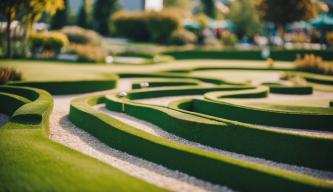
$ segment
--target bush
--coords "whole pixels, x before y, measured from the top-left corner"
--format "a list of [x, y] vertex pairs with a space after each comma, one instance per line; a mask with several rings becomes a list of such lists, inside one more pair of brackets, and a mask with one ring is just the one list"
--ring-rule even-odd
[[70, 43], [79, 44], [83, 44], [100, 45], [102, 44], [102, 37], [94, 31], [81, 28], [82, 27], [74, 26], [67, 26], [63, 28], [59, 31], [67, 35], [68, 39], [69, 39]]
[[303, 57], [305, 58], [301, 58], [299, 55], [295, 61], [296, 69], [303, 71], [317, 73], [329, 75], [333, 75], [333, 63], [324, 62], [322, 58], [313, 54], [307, 54]]
[[238, 42], [238, 40], [237, 36], [233, 33], [227, 31], [225, 32], [224, 32], [222, 37], [221, 40], [224, 46], [230, 47], [234, 47]]
[[138, 41], [148, 41], [150, 40], [156, 42], [162, 43], [166, 43], [169, 38], [174, 31], [178, 28], [179, 24], [179, 18], [168, 12], [138, 12], [132, 13], [124, 12], [120, 12], [115, 14], [111, 19], [111, 21], [117, 35], [132, 39]]
[[179, 30], [174, 31], [171, 36], [169, 40], [170, 44], [177, 45], [181, 45], [192, 44], [196, 42], [197, 40], [197, 38], [195, 34], [187, 30], [183, 29], [179, 29]]
[[17, 81], [22, 79], [22, 74], [15, 69], [14, 68], [0, 67], [0, 86], [1, 84], [5, 84], [9, 81]]
[[64, 47], [68, 45], [68, 41], [67, 37], [63, 33], [57, 32], [42, 32], [40, 33], [33, 33], [29, 38], [29, 44], [32, 52], [34, 56], [35, 55], [43, 52], [48, 51], [52, 52], [54, 54], [59, 54], [60, 50]]
[[69, 53], [70, 52], [76, 54], [78, 57], [78, 61], [89, 62], [104, 62], [106, 57], [108, 56], [108, 52], [103, 47], [91, 45], [72, 44], [71, 44]]

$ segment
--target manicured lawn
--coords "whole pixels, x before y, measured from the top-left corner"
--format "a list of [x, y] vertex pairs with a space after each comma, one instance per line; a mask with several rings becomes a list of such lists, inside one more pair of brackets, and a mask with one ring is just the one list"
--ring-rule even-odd
[[162, 191], [161, 189], [141, 181], [99, 161], [72, 150], [66, 147], [51, 141], [44, 135], [42, 135], [40, 129], [35, 129], [30, 126], [23, 126], [18, 124], [10, 123], [0, 130], [0, 148], [1, 152], [0, 159], [1, 164], [0, 169], [0, 187], [1, 191], [93, 191], [98, 190], [103, 191], [107, 191], [112, 189], [116, 191], [133, 191], [137, 190], [146, 191]]

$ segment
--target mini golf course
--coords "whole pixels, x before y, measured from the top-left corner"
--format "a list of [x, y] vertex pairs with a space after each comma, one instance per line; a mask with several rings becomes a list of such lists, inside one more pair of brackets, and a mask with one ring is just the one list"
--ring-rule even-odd
[[[333, 191], [333, 77], [300, 72], [296, 72], [291, 62], [277, 62], [273, 68], [260, 61], [202, 60], [176, 60], [165, 63], [152, 63], [139, 65], [117, 64], [109, 65], [81, 64], [41, 61], [5, 60], [0, 61], [0, 65], [14, 67], [23, 73], [23, 81], [9, 83], [0, 87], [0, 191], [181, 191]], [[306, 83], [298, 83], [280, 78], [287, 75], [303, 79]]]

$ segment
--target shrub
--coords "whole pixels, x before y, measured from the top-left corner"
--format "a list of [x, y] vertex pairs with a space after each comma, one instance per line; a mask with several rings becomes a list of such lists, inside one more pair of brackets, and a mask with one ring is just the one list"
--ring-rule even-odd
[[328, 45], [333, 46], [333, 31], [330, 31], [332, 32], [328, 32], [326, 35], [326, 38], [327, 44], [330, 44]]
[[62, 48], [68, 45], [68, 41], [67, 36], [59, 32], [42, 32], [40, 33], [33, 33], [29, 38], [29, 43], [31, 50], [31, 52], [35, 55], [44, 52], [44, 51], [51, 52], [54, 54], [58, 54]]
[[187, 30], [183, 29], [179, 29], [179, 30], [174, 31], [171, 36], [169, 41], [171, 45], [172, 44], [177, 45], [181, 45], [192, 44], [196, 42], [197, 38], [195, 34]]
[[70, 43], [79, 44], [87, 44], [96, 45], [101, 45], [102, 41], [102, 40], [101, 36], [94, 31], [81, 28], [82, 27], [74, 26], [67, 26], [63, 28], [59, 31], [67, 35], [68, 39], [69, 39]]
[[0, 67], [0, 86], [1, 84], [5, 84], [9, 81], [17, 81], [22, 79], [22, 74], [15, 69], [13, 68], [4, 67]]
[[176, 16], [168, 12], [138, 12], [132, 13], [124, 12], [120, 12], [115, 14], [111, 19], [111, 21], [117, 35], [122, 36], [138, 41], [146, 41], [150, 40], [155, 42], [164, 43], [168, 40], [173, 32], [178, 28], [179, 24], [179, 18]]
[[295, 59], [295, 63], [296, 69], [303, 71], [317, 73], [331, 75], [333, 75], [333, 63], [324, 62], [322, 58], [313, 54], [306, 54], [303, 59], [302, 57], [298, 55], [296, 61]]
[[78, 61], [89, 62], [104, 62], [106, 57], [108, 56], [108, 52], [103, 47], [92, 45], [73, 44], [71, 44], [70, 48], [70, 52], [76, 54], [78, 58]]
[[221, 40], [224, 46], [233, 47], [238, 43], [238, 40], [237, 36], [233, 33], [227, 31], [225, 32], [224, 32], [221, 38]]

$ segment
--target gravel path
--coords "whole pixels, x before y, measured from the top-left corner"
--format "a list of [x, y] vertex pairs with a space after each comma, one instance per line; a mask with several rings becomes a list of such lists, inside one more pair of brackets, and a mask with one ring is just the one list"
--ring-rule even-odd
[[[68, 119], [70, 101], [74, 98], [81, 95], [71, 95], [67, 96], [54, 96], [54, 109], [51, 115], [50, 122], [50, 139], [61, 144], [104, 162], [114, 167], [115, 167], [128, 174], [141, 179], [158, 186], [173, 191], [191, 192], [192, 191], [233, 191], [228, 188], [215, 185], [209, 183], [195, 178], [181, 172], [168, 169], [164, 167], [136, 157], [112, 148], [104, 144], [86, 132], [72, 124]], [[130, 86], [130, 80], [122, 80], [118, 89], [122, 91], [128, 90]], [[103, 93], [111, 93], [107, 91], [102, 92]]]
[[319, 178], [325, 179], [333, 181], [333, 172], [319, 170], [303, 167], [281, 163], [245, 155], [227, 151], [211, 147], [187, 140], [179, 137], [173, 134], [171, 134], [156, 126], [150, 123], [122, 113], [115, 112], [107, 110], [103, 104], [95, 106], [95, 109], [105, 113], [111, 116], [136, 128], [154, 135], [160, 137], [164, 138], [173, 142], [201, 149], [207, 151], [223, 155], [229, 156], [247, 161], [263, 164], [269, 166], [278, 168], [283, 169], [288, 171], [292, 171]]
[[9, 121], [10, 117], [4, 114], [1, 114], [0, 112], [0, 128], [4, 125]]

